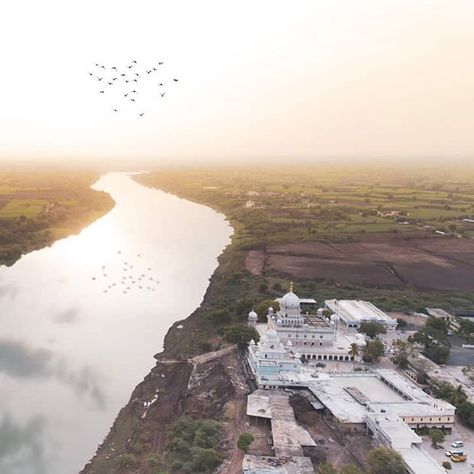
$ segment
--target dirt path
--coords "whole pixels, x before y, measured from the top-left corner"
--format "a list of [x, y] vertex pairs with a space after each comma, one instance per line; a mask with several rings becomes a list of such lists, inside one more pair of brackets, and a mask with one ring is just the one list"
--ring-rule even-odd
[[233, 401], [234, 413], [232, 418], [232, 422], [228, 425], [227, 430], [230, 444], [229, 457], [221, 466], [217, 472], [220, 474], [238, 474], [242, 473], [243, 452], [237, 448], [237, 442], [238, 438], [243, 432], [247, 431], [247, 418], [246, 414], [247, 400], [247, 396], [252, 390], [248, 383], [249, 378], [247, 372], [247, 368], [245, 364], [244, 358], [241, 353], [237, 353], [235, 356], [226, 360], [226, 369], [229, 371], [235, 391], [235, 396]]

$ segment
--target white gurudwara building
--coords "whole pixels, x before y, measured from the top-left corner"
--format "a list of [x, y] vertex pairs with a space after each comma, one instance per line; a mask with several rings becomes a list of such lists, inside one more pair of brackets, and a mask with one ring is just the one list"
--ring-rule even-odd
[[275, 330], [269, 329], [261, 337], [258, 343], [252, 340], [249, 346], [248, 359], [253, 372], [256, 376], [258, 385], [264, 388], [274, 388], [278, 386], [285, 374], [294, 374], [296, 378], [301, 372], [302, 365], [300, 353], [294, 352], [291, 341], [287, 343], [286, 347], [281, 343]]
[[301, 300], [293, 291], [293, 285], [291, 284], [290, 291], [281, 298], [276, 300], [279, 304], [279, 308], [276, 312], [270, 306], [267, 316], [267, 328], [256, 327], [257, 315], [253, 310], [248, 314], [248, 324], [255, 327], [261, 331], [262, 338], [266, 331], [273, 331], [277, 336], [283, 347], [288, 347], [288, 343], [291, 343], [291, 349], [299, 354], [303, 360], [337, 361], [346, 362], [354, 361], [358, 356], [350, 355], [351, 346], [355, 343], [359, 349], [363, 349], [366, 345], [364, 336], [354, 332], [345, 335], [339, 328], [339, 318], [336, 314], [329, 317], [324, 316], [324, 310], [318, 309], [315, 314], [303, 313], [301, 309], [302, 302], [310, 301], [315, 303], [315, 300]]

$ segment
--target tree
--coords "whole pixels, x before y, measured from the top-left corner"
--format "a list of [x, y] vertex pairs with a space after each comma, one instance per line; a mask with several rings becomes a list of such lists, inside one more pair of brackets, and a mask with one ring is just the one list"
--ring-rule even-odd
[[359, 332], [366, 334], [368, 337], [373, 338], [379, 334], [386, 334], [386, 329], [382, 324], [375, 322], [365, 322], [360, 325]]
[[[435, 363], [444, 364], [448, 359], [450, 350], [447, 336], [445, 332], [429, 326], [427, 326], [416, 333], [408, 340], [422, 344], [424, 347], [424, 354]], [[438, 319], [432, 318], [434, 320], [439, 321]]]
[[474, 403], [473, 403], [466, 401], [457, 407], [457, 414], [460, 420], [466, 425], [472, 428], [474, 428]]
[[443, 468], [447, 470], [451, 470], [452, 468], [452, 466], [450, 462], [446, 461], [445, 460], [442, 464]]
[[244, 325], [236, 325], [223, 328], [222, 334], [227, 341], [233, 344], [237, 344], [239, 348], [243, 349], [247, 347], [249, 342], [253, 339], [255, 342], [259, 342], [259, 335], [255, 328]]
[[468, 400], [468, 397], [462, 385], [459, 384], [451, 393], [448, 400], [450, 403], [457, 407], [461, 405]]
[[207, 319], [211, 322], [218, 325], [228, 323], [230, 320], [230, 313], [228, 309], [220, 308], [222, 309], [218, 309], [214, 310], [207, 314]]
[[249, 448], [251, 444], [254, 440], [254, 436], [250, 433], [246, 432], [240, 435], [238, 439], [237, 446], [237, 447], [245, 453], [247, 453]]
[[325, 462], [318, 465], [317, 474], [337, 474], [337, 473], [336, 469], [330, 464]]
[[369, 362], [379, 362], [384, 353], [384, 346], [381, 340], [377, 338], [377, 339], [368, 342], [364, 351], [363, 357], [364, 361]]
[[268, 311], [268, 308], [271, 307], [277, 312], [280, 308], [279, 304], [276, 300], [266, 299], [258, 304], [255, 308], [255, 309], [260, 319], [265, 319]]
[[408, 362], [408, 358], [413, 356], [415, 352], [413, 344], [409, 341], [401, 339], [396, 339], [392, 345], [393, 349], [393, 353], [392, 362], [398, 366], [403, 369], [407, 368]]
[[339, 474], [364, 474], [362, 470], [355, 465], [353, 464], [347, 464], [349, 465], [344, 465], [341, 469]]
[[370, 451], [367, 458], [368, 470], [368, 474], [406, 474], [406, 469], [404, 465], [403, 460], [399, 453], [389, 448], [377, 448]]
[[435, 428], [433, 428], [429, 430], [428, 435], [431, 440], [433, 448], [437, 448], [443, 442], [445, 438], [445, 434], [444, 433], [441, 429]]
[[426, 322], [425, 325], [426, 328], [430, 328], [440, 332], [447, 333], [447, 322], [442, 319], [433, 317], [429, 317]]
[[350, 349], [349, 349], [348, 353], [350, 357], [353, 357], [354, 364], [353, 365], [355, 369], [355, 364], [356, 358], [359, 354], [359, 352], [358, 345], [355, 343], [351, 343]]
[[191, 450], [191, 464], [192, 470], [189, 472], [209, 472], [213, 470], [220, 463], [220, 458], [216, 450], [212, 448], [193, 447]]
[[251, 310], [253, 306], [253, 301], [249, 298], [245, 297], [238, 300], [236, 304], [235, 311], [237, 317], [242, 320], [242, 319], [246, 320], [248, 314]]

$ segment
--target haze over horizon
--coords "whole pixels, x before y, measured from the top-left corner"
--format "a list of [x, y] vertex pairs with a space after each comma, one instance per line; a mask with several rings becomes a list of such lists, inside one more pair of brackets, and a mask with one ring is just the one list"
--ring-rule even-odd
[[[295, 158], [304, 161], [334, 157], [396, 157], [405, 161], [419, 156], [436, 162], [445, 156], [468, 160], [474, 155], [472, 133], [474, 122], [473, 1], [371, 0], [278, 1], [272, 0], [230, 2], [214, 1], [85, 1], [78, 3], [23, 0], [5, 5], [0, 36], [3, 45], [0, 123], [2, 134], [0, 161], [54, 159], [121, 161], [132, 158], [186, 161], [197, 160], [225, 161], [229, 156], [249, 161], [256, 157], [262, 160]], [[180, 77], [180, 87], [152, 106], [143, 120], [133, 115], [113, 114], [89, 79], [88, 72], [96, 62], [108, 65], [128, 63], [132, 58], [146, 64], [163, 58], [170, 72]]]

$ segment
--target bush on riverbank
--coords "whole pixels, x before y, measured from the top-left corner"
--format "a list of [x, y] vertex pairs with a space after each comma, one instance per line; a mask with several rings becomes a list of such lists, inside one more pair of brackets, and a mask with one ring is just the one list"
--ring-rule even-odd
[[217, 448], [222, 438], [220, 424], [213, 420], [195, 420], [191, 418], [183, 416], [178, 420], [166, 458], [166, 463], [172, 472], [195, 473], [208, 473], [213, 471], [214, 469], [222, 460]]

